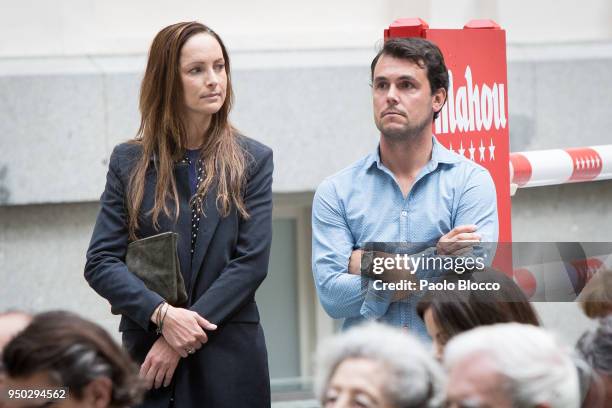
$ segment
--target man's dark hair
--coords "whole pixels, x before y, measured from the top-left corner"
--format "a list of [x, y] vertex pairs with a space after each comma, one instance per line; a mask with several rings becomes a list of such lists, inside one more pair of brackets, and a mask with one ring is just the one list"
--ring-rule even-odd
[[14, 378], [26, 378], [41, 372], [48, 372], [50, 379], [59, 386], [68, 387], [70, 394], [81, 400], [83, 396], [83, 390], [90, 382], [99, 377], [108, 377], [112, 382], [112, 395], [110, 403], [111, 407], [131, 406], [139, 402], [144, 391], [138, 376], [137, 366], [133, 363], [122, 348], [117, 344], [103, 328], [72, 313], [61, 311], [53, 311], [36, 315], [30, 324], [8, 343], [2, 354], [2, 360], [7, 376]]
[[[447, 68], [445, 64], [443, 55], [437, 45], [427, 40], [416, 37], [408, 38], [395, 38], [387, 40], [373, 60], [371, 64], [371, 80], [374, 80], [374, 71], [377, 63], [382, 55], [387, 55], [399, 59], [403, 59], [411, 61], [420, 67], [426, 69], [427, 76], [432, 94], [441, 87], [448, 92], [449, 81]], [[439, 111], [434, 114], [434, 119], [438, 118]]]

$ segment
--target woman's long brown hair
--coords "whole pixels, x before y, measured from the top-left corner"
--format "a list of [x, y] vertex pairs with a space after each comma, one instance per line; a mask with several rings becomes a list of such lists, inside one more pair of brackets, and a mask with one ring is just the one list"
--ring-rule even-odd
[[[226, 98], [220, 110], [212, 116], [210, 124], [205, 136], [201, 154], [204, 175], [194, 199], [201, 212], [203, 199], [215, 183], [217, 187], [216, 206], [222, 216], [228, 216], [233, 205], [242, 217], [249, 218], [243, 198], [243, 190], [246, 178], [246, 154], [237, 139], [237, 132], [228, 121], [233, 99], [230, 72], [230, 60], [226, 49], [220, 37], [208, 27], [198, 22], [182, 22], [165, 27], [155, 37], [150, 49], [147, 65], [141, 87], [139, 107], [141, 114], [141, 124], [133, 142], [142, 146], [142, 155], [131, 173], [127, 203], [130, 239], [137, 239], [136, 231], [139, 227], [139, 214], [143, 199], [146, 173], [150, 165], [151, 157], [155, 157], [154, 164], [157, 176], [154, 205], [150, 213], [155, 228], [159, 227], [158, 221], [161, 212], [177, 220], [179, 211], [178, 195], [173, 172], [175, 163], [183, 158], [187, 144], [186, 127], [183, 120], [184, 98], [179, 66], [180, 53], [183, 46], [190, 37], [202, 32], [215, 37], [222, 49], [227, 77]], [[169, 204], [170, 200], [174, 202], [172, 215]]]

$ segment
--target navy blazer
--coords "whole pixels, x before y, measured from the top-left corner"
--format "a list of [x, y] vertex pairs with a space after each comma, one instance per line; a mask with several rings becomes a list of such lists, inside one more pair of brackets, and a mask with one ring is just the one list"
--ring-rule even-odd
[[[195, 311], [218, 326], [217, 330], [208, 333], [209, 341], [194, 354], [180, 360], [171, 386], [148, 392], [144, 407], [167, 407], [173, 393], [176, 407], [266, 407], [270, 405], [269, 380], [265, 342], [254, 297], [255, 292], [267, 274], [272, 233], [272, 182], [273, 162], [271, 149], [249, 138], [237, 136], [247, 155], [247, 178], [244, 200], [250, 218], [242, 219], [234, 207], [227, 217], [221, 217], [215, 204], [217, 192], [213, 187], [204, 199], [204, 214], [201, 218], [193, 256], [191, 256], [191, 215], [188, 164], [175, 164], [175, 176], [179, 199], [179, 215], [177, 221], [160, 213], [158, 229], [154, 228], [150, 212], [154, 204], [156, 173], [153, 161], [146, 175], [144, 196], [140, 212], [140, 224], [136, 236], [143, 238], [168, 231], [178, 232], [178, 253], [181, 270], [187, 278], [188, 303], [185, 307]], [[126, 349], [137, 362], [142, 363], [157, 336], [150, 318], [154, 310], [163, 300], [158, 294], [148, 289], [139, 278], [129, 272], [124, 262], [128, 243], [127, 212], [125, 204], [127, 187], [132, 169], [142, 154], [141, 145], [126, 142], [115, 147], [111, 156], [105, 189], [101, 197], [101, 205], [87, 254], [85, 277], [94, 290], [109, 301], [112, 311], [122, 315], [119, 329]]]

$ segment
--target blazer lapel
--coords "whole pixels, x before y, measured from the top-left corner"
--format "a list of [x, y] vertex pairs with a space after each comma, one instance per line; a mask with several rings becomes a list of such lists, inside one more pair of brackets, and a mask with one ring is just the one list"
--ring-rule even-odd
[[[172, 226], [172, 230], [179, 235], [178, 240], [177, 249], [181, 271], [186, 285], [190, 282], [193, 272], [191, 265], [191, 222], [190, 191], [188, 169], [187, 163], [177, 163], [175, 166], [175, 176], [177, 191], [179, 198], [179, 217], [176, 223]], [[185, 288], [189, 291], [189, 285]]]
[[199, 272], [206, 253], [219, 221], [219, 215], [216, 204], [217, 189], [214, 184], [206, 195], [203, 205], [204, 213], [200, 218], [197, 236], [193, 256], [191, 262], [191, 279], [189, 287], [190, 291], [189, 295], [190, 299], [195, 285], [195, 281]]

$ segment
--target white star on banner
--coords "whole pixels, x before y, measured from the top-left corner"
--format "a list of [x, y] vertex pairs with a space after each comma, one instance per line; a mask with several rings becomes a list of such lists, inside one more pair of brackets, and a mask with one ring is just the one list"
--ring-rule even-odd
[[485, 147], [484, 147], [482, 139], [481, 140], [480, 146], [478, 149], [480, 154], [479, 159], [481, 162], [485, 160]]
[[473, 143], [474, 142], [470, 141], [470, 148], [468, 149], [470, 154], [470, 160], [474, 161], [475, 159], [474, 154], [476, 149], [474, 148]]
[[460, 148], [458, 149], [458, 153], [463, 156], [464, 156], [465, 150], [462, 145], [462, 140], [460, 143]]
[[494, 155], [495, 145], [493, 143], [492, 137], [490, 140], [490, 144], [488, 148], [489, 150], [490, 159], [491, 161], [494, 160], [495, 156]]

